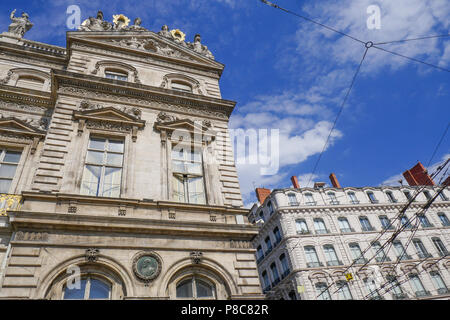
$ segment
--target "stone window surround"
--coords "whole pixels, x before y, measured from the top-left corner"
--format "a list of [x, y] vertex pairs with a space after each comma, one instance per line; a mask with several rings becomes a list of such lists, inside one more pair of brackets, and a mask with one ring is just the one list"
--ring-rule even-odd
[[94, 70], [90, 73], [105, 78], [108, 70], [114, 71], [118, 71], [128, 75], [128, 82], [141, 83], [139, 79], [138, 72], [136, 68], [128, 64], [121, 62], [115, 61], [106, 60], [102, 61], [98, 61], [95, 66]]
[[14, 151], [22, 153], [18, 164], [16, 168], [15, 174], [10, 186], [9, 192], [8, 194], [17, 194], [19, 181], [25, 166], [27, 156], [29, 152], [31, 146], [29, 144], [19, 143], [13, 143], [4, 141], [0, 134], [0, 150], [5, 149], [9, 151]]
[[201, 90], [201, 86], [199, 81], [189, 76], [183, 74], [177, 73], [171, 73], [165, 75], [161, 84], [160, 87], [166, 89], [171, 89], [172, 87], [172, 82], [179, 82], [184, 83], [192, 87], [192, 93], [202, 95], [205, 93]]
[[18, 83], [19, 78], [28, 76], [30, 77], [37, 78], [43, 81], [42, 91], [50, 91], [51, 83], [51, 79], [49, 74], [43, 71], [35, 69], [27, 68], [14, 68], [9, 70], [7, 76], [1, 82], [7, 85], [13, 86], [17, 86], [17, 81]]

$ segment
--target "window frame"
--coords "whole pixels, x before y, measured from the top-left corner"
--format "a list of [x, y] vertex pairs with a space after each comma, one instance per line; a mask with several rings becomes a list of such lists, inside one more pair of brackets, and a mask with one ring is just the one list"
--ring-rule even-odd
[[[104, 278], [96, 276], [97, 275], [84, 275], [86, 276], [80, 278], [80, 280], [87, 280], [83, 299], [65, 299], [66, 289], [67, 289], [66, 285], [63, 285], [62, 292], [61, 300], [111, 300], [112, 295], [113, 285], [110, 281], [106, 281]], [[89, 299], [90, 292], [91, 286], [91, 280], [94, 280], [92, 279], [99, 281], [104, 284], [105, 284], [109, 287], [108, 298], [104, 299]]]
[[[15, 167], [14, 173], [12, 178], [8, 177], [0, 177], [0, 180], [9, 180], [10, 182], [8, 190], [4, 193], [0, 192], [0, 194], [14, 194], [16, 191], [19, 178], [22, 171], [24, 159], [24, 149], [17, 147], [13, 147], [9, 145], [5, 145], [1, 144], [0, 147], [0, 167], [3, 165], [14, 165]], [[16, 163], [3, 161], [5, 158], [7, 152], [20, 153], [19, 161]]]

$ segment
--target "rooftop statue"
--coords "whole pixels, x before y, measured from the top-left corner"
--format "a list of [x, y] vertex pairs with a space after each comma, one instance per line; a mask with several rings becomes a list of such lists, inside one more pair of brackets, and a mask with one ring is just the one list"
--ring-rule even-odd
[[188, 46], [196, 52], [205, 56], [208, 58], [213, 59], [214, 61], [214, 57], [210, 50], [208, 50], [207, 46], [201, 44], [201, 36], [198, 34], [196, 34], [194, 38], [194, 43], [188, 43]]
[[173, 38], [172, 34], [169, 30], [169, 27], [167, 25], [163, 25], [161, 29], [162, 30], [157, 33], [162, 36], [170, 39], [173, 40]]
[[80, 31], [108, 31], [113, 29], [113, 27], [111, 23], [103, 20], [103, 13], [102, 11], [98, 11], [97, 18], [91, 17], [90, 17], [83, 22], [78, 29]]
[[10, 18], [12, 22], [9, 26], [8, 32], [15, 35], [19, 36], [22, 38], [26, 32], [30, 30], [33, 26], [33, 24], [29, 21], [29, 17], [27, 13], [22, 13], [22, 17], [15, 17], [15, 15], [16, 9], [11, 12]]
[[141, 26], [142, 21], [139, 17], [134, 20], [134, 25], [130, 26], [128, 29], [128, 30], [133, 31], [148, 31], [147, 29]]

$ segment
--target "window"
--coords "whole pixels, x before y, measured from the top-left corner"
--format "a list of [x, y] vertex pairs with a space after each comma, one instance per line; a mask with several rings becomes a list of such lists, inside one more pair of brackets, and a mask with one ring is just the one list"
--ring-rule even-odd
[[285, 254], [283, 253], [279, 258], [282, 268], [283, 275], [282, 273], [282, 278], [286, 277], [290, 272], [290, 270], [288, 262]]
[[262, 274], [264, 289], [264, 293], [269, 290], [270, 290], [270, 283], [268, 275], [266, 271], [263, 271]]
[[27, 88], [35, 90], [43, 90], [45, 80], [37, 77], [29, 76], [19, 76], [15, 86]]
[[404, 191], [403, 192], [408, 201], [411, 201], [413, 199], [410, 192], [406, 190]]
[[78, 288], [74, 285], [75, 288], [65, 286], [63, 292], [63, 300], [77, 300], [110, 299], [111, 295], [111, 285], [103, 281], [96, 278], [88, 277], [80, 280], [80, 288]]
[[266, 251], [266, 255], [272, 251], [272, 246], [271, 241], [269, 235], [268, 238], [267, 236], [265, 240], [266, 248], [267, 248]]
[[418, 216], [418, 217], [423, 228], [428, 228], [433, 227], [433, 226], [429, 221], [425, 215], [422, 215]]
[[260, 259], [262, 259], [264, 256], [263, 252], [262, 247], [260, 244], [257, 248], [257, 258], [259, 263]]
[[363, 231], [372, 231], [375, 229], [371, 226], [370, 222], [367, 217], [363, 216], [359, 217], [359, 220]]
[[198, 204], [206, 204], [205, 189], [203, 175], [203, 165], [201, 152], [198, 150], [193, 150], [189, 147], [185, 147], [177, 148], [179, 147], [172, 149], [172, 161], [173, 183], [173, 196], [175, 201], [180, 202]]
[[327, 284], [322, 282], [320, 282], [315, 284], [316, 291], [318, 296], [317, 299], [320, 300], [332, 300], [331, 297]]
[[297, 233], [301, 234], [305, 234], [309, 233], [308, 227], [305, 221], [306, 220], [296, 220], [296, 223]]
[[429, 294], [425, 289], [420, 279], [417, 274], [410, 274], [409, 276], [409, 280], [415, 292], [416, 297], [421, 297], [429, 295]]
[[437, 214], [439, 215], [438, 216], [443, 226], [450, 226], [450, 222], [446, 215], [444, 215], [446, 214], [441, 212]]
[[297, 206], [298, 204], [296, 196], [294, 193], [289, 193], [288, 196], [289, 206]]
[[350, 290], [347, 283], [345, 282], [340, 281], [336, 283], [336, 285], [338, 288], [337, 295], [338, 293], [338, 299], [341, 300], [352, 300], [353, 298], [351, 294]]
[[272, 271], [272, 276], [274, 280], [273, 281], [273, 286], [274, 286], [280, 282], [280, 278], [279, 275], [278, 270], [275, 263], [273, 263], [270, 265], [271, 273]]
[[350, 232], [354, 232], [354, 231], [351, 227], [347, 219], [348, 218], [343, 217], [339, 217], [338, 220], [338, 222], [341, 232], [346, 233]]
[[192, 277], [194, 278], [187, 279], [180, 282], [176, 287], [176, 297], [183, 299], [183, 298], [188, 299], [215, 299], [215, 289], [213, 285], [206, 281], [196, 277]]
[[397, 299], [402, 299], [406, 298], [406, 296], [403, 292], [402, 288], [396, 276], [392, 275], [388, 275], [386, 278], [390, 283], [392, 290], [393, 294], [393, 298], [399, 300]]
[[272, 201], [269, 201], [267, 204], [268, 212], [269, 210], [269, 216], [270, 216], [274, 213], [274, 209], [273, 206]]
[[124, 146], [123, 141], [101, 138], [95, 138], [91, 137], [89, 143], [85, 164], [81, 187], [81, 194], [94, 196], [111, 197], [120, 197], [123, 160]]
[[327, 194], [329, 197], [330, 204], [335, 205], [339, 204], [339, 202], [336, 197], [335, 193], [331, 192], [327, 193]]
[[404, 227], [408, 229], [412, 228], [411, 221], [410, 222], [406, 215], [402, 215], [404, 216], [401, 216], [401, 220], [402, 226], [406, 226]]
[[399, 242], [398, 240], [393, 242], [394, 249], [396, 253], [398, 259], [399, 258], [401, 260], [408, 260], [412, 258], [406, 253], [405, 249], [400, 241]]
[[427, 251], [421, 240], [417, 239], [413, 239], [413, 242], [416, 249], [417, 253], [420, 259], [421, 258], [427, 258], [432, 256], [427, 252]]
[[371, 245], [372, 248], [375, 255], [375, 259], [377, 263], [378, 262], [390, 261], [386, 254], [382, 248], [380, 243], [378, 242], [373, 242]]
[[438, 294], [444, 294], [448, 293], [448, 291], [447, 287], [440, 274], [438, 273], [440, 272], [432, 271], [430, 274], [432, 281], [434, 285], [437, 290]]
[[183, 92], [187, 92], [192, 93], [192, 86], [186, 83], [177, 81], [172, 81], [171, 84], [171, 89], [174, 90]]
[[275, 242], [274, 246], [276, 246], [280, 241], [281, 243], [282, 237], [280, 231], [278, 227], [275, 227], [273, 231], [273, 233], [275, 237]]
[[386, 191], [386, 194], [388, 198], [389, 202], [394, 203], [398, 202], [397, 201], [397, 199], [396, 199], [391, 191]]
[[351, 203], [354, 204], [358, 204], [359, 202], [359, 201], [356, 197], [355, 193], [353, 192], [349, 192], [348, 195]]
[[264, 217], [264, 213], [262, 210], [259, 212], [259, 216], [262, 221], [265, 222]]
[[333, 266], [342, 265], [342, 263], [338, 258], [334, 248], [332, 245], [324, 245], [324, 248], [323, 246], [325, 256], [327, 263], [328, 266]]
[[305, 193], [306, 202], [304, 203], [307, 205], [315, 205], [316, 203], [314, 199], [312, 194], [310, 193]]
[[444, 193], [444, 191], [443, 191], [439, 194], [440, 196], [440, 198], [444, 201], [448, 201], [449, 199], [448, 198]]
[[427, 199], [427, 200], [431, 200], [432, 198], [432, 197], [429, 191], [426, 190], [422, 192], [424, 193], [424, 194]]
[[321, 262], [319, 261], [315, 248], [311, 246], [304, 247], [306, 259], [307, 263], [307, 267], [309, 268], [323, 266]]
[[378, 289], [374, 280], [370, 278], [365, 278], [363, 281], [365, 285], [367, 293], [371, 299], [381, 299], [381, 297], [379, 294]]
[[21, 151], [15, 151], [0, 149], [0, 192], [5, 194], [9, 193], [11, 188], [11, 184], [15, 175], [16, 170], [21, 157]]
[[105, 77], [109, 79], [119, 80], [124, 81], [128, 81], [128, 73], [116, 70], [105, 70]]
[[353, 259], [355, 263], [360, 264], [362, 264], [366, 262], [366, 260], [364, 257], [359, 245], [356, 243], [350, 243], [349, 246], [351, 253]]
[[383, 229], [394, 229], [394, 228], [391, 223], [391, 222], [387, 216], [379, 216], [380, 221]]
[[436, 248], [439, 253], [440, 256], [444, 256], [448, 255], [448, 252], [444, 244], [439, 238], [435, 237], [433, 237], [432, 240]]
[[316, 218], [315, 220], [314, 218], [314, 227], [317, 234], [324, 234], [328, 233], [328, 229], [327, 231], [324, 221], [320, 218]]
[[375, 195], [371, 192], [367, 192], [367, 194], [371, 203], [378, 203], [378, 201], [375, 197]]

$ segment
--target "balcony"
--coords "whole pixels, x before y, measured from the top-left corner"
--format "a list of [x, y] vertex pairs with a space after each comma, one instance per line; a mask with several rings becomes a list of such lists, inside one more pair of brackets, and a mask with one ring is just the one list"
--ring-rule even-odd
[[404, 293], [394, 293], [393, 295], [392, 293], [392, 298], [395, 300], [402, 300], [407, 299], [407, 295]]
[[309, 234], [312, 233], [308, 230], [297, 230], [297, 234], [306, 235], [304, 234]]
[[281, 277], [283, 279], [289, 275], [290, 273], [290, 269], [285, 270], [282, 274]]
[[329, 261], [327, 262], [327, 266], [336, 266], [343, 265], [343, 263], [341, 261], [337, 260], [332, 260], [334, 261]]
[[419, 298], [422, 297], [426, 297], [431, 295], [429, 291], [423, 290], [419, 291], [417, 291], [415, 292], [415, 296]]
[[0, 194], [0, 216], [5, 216], [7, 215], [7, 211], [16, 211], [20, 210], [21, 202], [22, 198], [20, 195], [4, 194]]
[[417, 254], [420, 259], [429, 258], [433, 257], [432, 256], [430, 253], [421, 252]]
[[323, 265], [323, 263], [319, 262], [308, 262], [307, 264], [307, 268], [309, 268], [322, 267]]
[[341, 233], [352, 233], [356, 231], [352, 228], [342, 228], [341, 231]]

